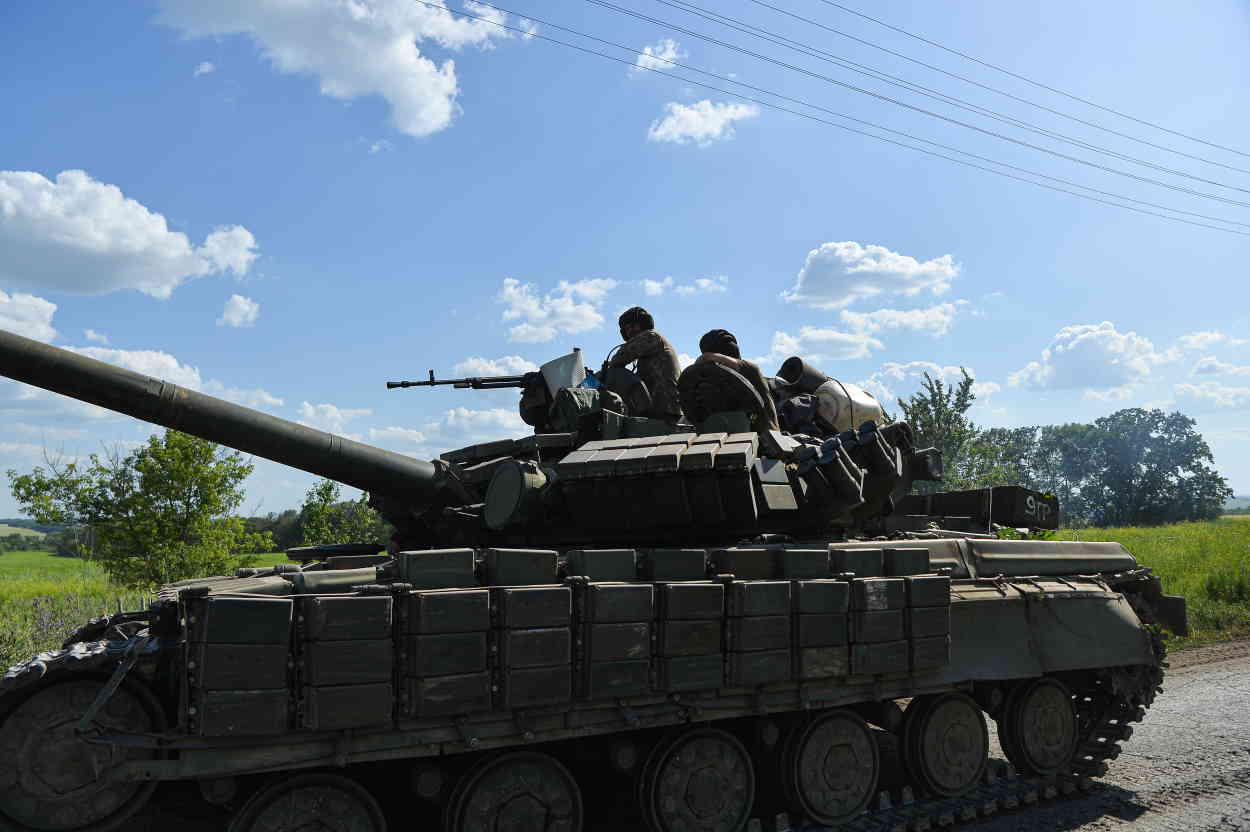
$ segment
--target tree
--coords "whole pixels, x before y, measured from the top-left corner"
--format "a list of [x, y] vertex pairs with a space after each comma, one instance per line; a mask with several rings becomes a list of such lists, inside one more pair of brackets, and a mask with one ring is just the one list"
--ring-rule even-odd
[[242, 518], [233, 514], [245, 497], [241, 486], [254, 467], [235, 452], [229, 452], [214, 443], [171, 430], [152, 437], [125, 457], [117, 450], [102, 457], [92, 454], [85, 463], [52, 460], [28, 474], [7, 471], [13, 494], [22, 510], [41, 523], [63, 523], [82, 530], [71, 543], [78, 553], [101, 564], [113, 582], [136, 588], [146, 588], [182, 579], [229, 572], [250, 562], [249, 552], [267, 551], [273, 546], [268, 534], [248, 534]]
[[378, 512], [368, 506], [365, 494], [355, 501], [341, 501], [340, 484], [328, 479], [322, 479], [312, 486], [307, 493], [299, 515], [302, 545], [314, 545], [335, 543], [358, 542], [383, 543], [389, 536], [391, 531]]
[[917, 448], [934, 447], [941, 449], [945, 476], [942, 483], [918, 482], [914, 486], [918, 493], [928, 493], [940, 490], [955, 490], [966, 487], [967, 480], [961, 468], [965, 447], [978, 436], [978, 428], [966, 416], [976, 397], [972, 389], [975, 380], [961, 367], [962, 379], [955, 385], [947, 385], [925, 373], [921, 391], [912, 395], [908, 400], [898, 400], [903, 419], [909, 423], [915, 432]]

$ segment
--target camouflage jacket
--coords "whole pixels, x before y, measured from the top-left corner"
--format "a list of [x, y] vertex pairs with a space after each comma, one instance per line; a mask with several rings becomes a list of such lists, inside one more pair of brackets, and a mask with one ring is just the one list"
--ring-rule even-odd
[[637, 374], [646, 385], [652, 397], [652, 411], [643, 415], [674, 421], [680, 418], [681, 412], [677, 383], [680, 372], [680, 365], [675, 350], [663, 336], [653, 329], [641, 332], [621, 346], [607, 365], [614, 367], [624, 367], [637, 360]]

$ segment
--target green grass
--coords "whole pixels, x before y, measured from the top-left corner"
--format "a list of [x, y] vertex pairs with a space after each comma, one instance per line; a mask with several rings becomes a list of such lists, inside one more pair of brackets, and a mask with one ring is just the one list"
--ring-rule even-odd
[[30, 529], [12, 526], [5, 524], [0, 524], [0, 537], [6, 537], [14, 534], [26, 537], [44, 537], [43, 533]]

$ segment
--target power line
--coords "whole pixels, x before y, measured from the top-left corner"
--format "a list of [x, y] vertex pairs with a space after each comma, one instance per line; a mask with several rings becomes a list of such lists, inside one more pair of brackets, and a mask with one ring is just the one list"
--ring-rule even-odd
[[[635, 62], [546, 35], [511, 26], [485, 17], [462, 11], [461, 15], [525, 36], [542, 40], [628, 66], [640, 69], [775, 110], [898, 146], [1050, 190], [1068, 194], [1076, 197], [1186, 224], [1244, 236], [1250, 233], [1223, 226], [1187, 220], [1180, 217], [1148, 210], [1062, 188], [970, 162], [824, 119], [820, 117], [652, 67], [638, 66]], [[1160, 208], [1170, 212], [1195, 216], [1224, 223], [1250, 227], [1246, 223], [1198, 214], [1155, 204], [1069, 182], [1074, 187], [1110, 195], [1114, 198]], [[523, 16], [528, 20], [637, 54], [635, 49], [528, 15]], [[782, 99], [796, 101], [817, 110], [826, 109], [704, 70], [686, 66], [685, 68]], [[1055, 181], [1067, 182], [1005, 163], [989, 160], [993, 163]], [[454, 16], [444, 5], [428, 0], [413, 1]], [[871, 125], [876, 128], [938, 146], [947, 147], [878, 125]], [[516, 12], [484, 2], [476, 4], [519, 16]], [[873, 123], [836, 113], [838, 117], [864, 124]], [[956, 152], [971, 156], [976, 155], [952, 148]], [[675, 62], [660, 58], [669, 64], [680, 65]]]
[[[756, 4], [797, 20], [958, 80], [1063, 118], [1146, 146], [1236, 172], [1250, 174], [1249, 170], [1159, 144], [1061, 111], [923, 61], [771, 4], [762, 0], [749, 0]], [[745, 32], [766, 40], [775, 38], [798, 50], [808, 50], [834, 63], [844, 63], [870, 74], [879, 73], [898, 83], [914, 87], [941, 98], [948, 98], [943, 93], [888, 74], [810, 45], [802, 43], [733, 17], [698, 6], [685, 0], [654, 0], [659, 3], [710, 19], [732, 28], [740, 26], [753, 31]], [[989, 109], [958, 99], [953, 99], [978, 109]]]
[[1048, 85], [989, 62], [885, 22], [831, 0], [820, 0], [820, 2], [945, 51], [949, 53], [1056, 94], [1134, 122], [1183, 138], [1245, 157], [1250, 158], [1250, 154], [1236, 149], [1180, 132], [1097, 103]]
[[[992, 130], [867, 89], [837, 79], [672, 23], [616, 5], [608, 0], [585, 0], [590, 3], [621, 14], [662, 26], [810, 77], [934, 118], [1017, 145], [1144, 182], [1229, 204], [1250, 207], [1247, 203], [1138, 175], [1026, 141]], [[1235, 191], [1250, 194], [1250, 189], [1230, 185], [1161, 166], [1110, 151], [1098, 150], [1126, 160], [1167, 173]]]

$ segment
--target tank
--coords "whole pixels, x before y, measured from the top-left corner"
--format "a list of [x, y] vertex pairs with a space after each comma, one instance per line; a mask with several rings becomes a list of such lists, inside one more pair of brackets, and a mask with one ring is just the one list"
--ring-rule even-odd
[[[427, 463], [338, 437], [0, 331], [0, 374], [362, 488], [398, 531], [386, 547], [356, 542], [291, 550], [289, 564], [163, 586], [152, 606], [87, 622], [63, 646], [10, 668], [0, 683], [0, 830], [150, 829], [154, 801], [238, 832], [307, 829], [380, 832], [386, 828], [582, 830], [877, 829], [947, 825], [1070, 793], [1104, 772], [1162, 687], [1165, 627], [1185, 632], [1184, 600], [1163, 594], [1160, 580], [1119, 544], [1000, 538], [1000, 530], [1055, 527], [1054, 499], [1020, 488], [911, 496], [912, 482], [942, 478], [940, 453], [917, 446], [907, 423], [887, 423], [869, 395], [831, 380], [795, 357], [768, 384], [782, 429], [765, 425], [762, 393], [736, 371], [714, 364], [693, 364], [679, 381], [686, 422], [646, 420], [646, 386], [625, 370], [600, 379], [585, 371], [578, 351], [521, 376], [392, 382], [388, 386], [516, 387], [532, 435], [454, 449]], [[993, 719], [1007, 762], [989, 758], [987, 721]], [[848, 423], [851, 408], [875, 418]]]

